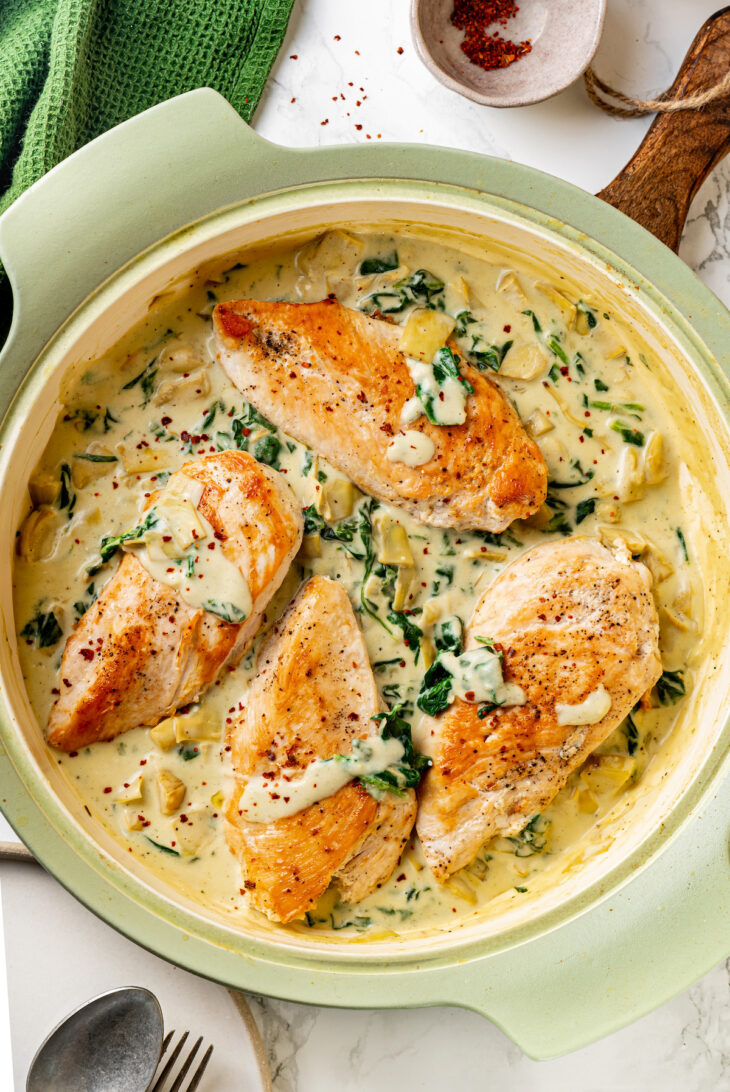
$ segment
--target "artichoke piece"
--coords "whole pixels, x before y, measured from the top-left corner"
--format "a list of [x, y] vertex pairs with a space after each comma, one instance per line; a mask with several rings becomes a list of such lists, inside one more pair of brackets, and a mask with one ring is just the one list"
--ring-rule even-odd
[[185, 797], [186, 786], [172, 771], [163, 768], [158, 771], [156, 781], [160, 809], [163, 815], [170, 815], [175, 813], [181, 806]]
[[405, 609], [408, 605], [411, 599], [415, 597], [414, 589], [418, 588], [418, 574], [416, 568], [403, 566], [399, 567], [395, 585], [393, 603], [392, 605], [394, 610], [399, 611]]
[[116, 458], [110, 449], [97, 441], [93, 441], [88, 447], [85, 452], [74, 455], [72, 463], [72, 478], [75, 488], [83, 488], [91, 482], [113, 471], [117, 462]]
[[455, 314], [469, 309], [470, 303], [469, 287], [464, 277], [459, 275], [454, 282], [449, 282], [446, 287], [446, 304], [448, 312]]
[[643, 457], [643, 468], [645, 481], [651, 485], [659, 484], [667, 476], [664, 461], [664, 446], [661, 432], [653, 431], [646, 442]]
[[512, 350], [505, 358], [499, 369], [499, 375], [504, 377], [531, 380], [546, 374], [549, 370], [550, 362], [540, 346], [536, 344], [525, 344], [516, 350]]
[[538, 282], [534, 287], [553, 302], [557, 307], [568, 329], [572, 328], [576, 322], [577, 310], [575, 306], [561, 291], [551, 284], [544, 282]]
[[555, 426], [542, 410], [536, 409], [527, 420], [525, 426], [529, 434], [534, 438], [541, 436], [553, 430]]
[[634, 758], [624, 755], [601, 755], [590, 758], [580, 773], [580, 779], [584, 786], [596, 795], [607, 792], [616, 793], [630, 780], [636, 769], [636, 762]]
[[380, 514], [375, 520], [378, 533], [377, 560], [383, 564], [412, 567], [414, 562], [407, 534], [403, 526], [384, 514]]
[[131, 475], [156, 472], [171, 468], [174, 455], [161, 446], [140, 448], [119, 443], [114, 446], [126, 474]]
[[632, 503], [643, 498], [644, 494], [644, 472], [635, 448], [627, 446], [622, 451], [619, 464], [618, 475], [617, 493], [621, 502], [625, 504]]
[[174, 722], [176, 742], [208, 740], [220, 740], [222, 727], [219, 720], [200, 707], [188, 713], [171, 718]]
[[303, 536], [302, 545], [300, 551], [300, 555], [305, 558], [313, 559], [322, 557], [321, 537], [318, 533], [316, 534], [308, 534]]
[[526, 307], [528, 302], [525, 294], [520, 283], [513, 271], [505, 271], [498, 280], [497, 286], [497, 290], [509, 298], [521, 308]]
[[116, 794], [116, 801], [125, 804], [131, 804], [143, 801], [144, 789], [144, 780], [141, 773], [137, 773], [129, 782], [124, 784]]
[[129, 832], [134, 831], [141, 831], [144, 827], [143, 816], [139, 814], [136, 807], [129, 806], [122, 809], [121, 814], [121, 820], [125, 830]]
[[29, 490], [32, 502], [35, 507], [39, 507], [42, 505], [54, 505], [58, 498], [61, 487], [60, 479], [48, 473], [39, 473], [30, 479], [29, 486]]
[[213, 830], [210, 824], [210, 812], [207, 806], [186, 809], [184, 823], [181, 816], [173, 825], [176, 846], [183, 856], [189, 856], [196, 855], [206, 843], [210, 841], [213, 836]]
[[167, 495], [157, 505], [157, 512], [165, 521], [179, 550], [184, 553], [194, 542], [204, 540], [207, 536], [206, 532], [195, 507], [188, 498]]
[[329, 478], [317, 493], [315, 501], [315, 510], [328, 522], [335, 522], [350, 516], [355, 505], [362, 495], [358, 489], [349, 480], [342, 478]]
[[430, 364], [437, 351], [444, 346], [455, 325], [455, 320], [450, 316], [438, 311], [418, 308], [411, 312], [404, 327], [399, 344], [400, 351], [405, 355]]
[[175, 745], [176, 741], [175, 717], [168, 717], [159, 722], [157, 725], [149, 730], [149, 736], [158, 747], [164, 751], [168, 751]]
[[190, 374], [184, 374], [180, 378], [164, 380], [159, 386], [153, 398], [153, 403], [158, 406], [168, 402], [206, 397], [211, 389], [209, 377], [207, 371], [201, 368]]
[[299, 265], [306, 272], [310, 274], [326, 271], [330, 273], [352, 273], [364, 249], [364, 242], [355, 236], [339, 229], [335, 229], [324, 234], [309, 244], [300, 252]]
[[436, 650], [433, 642], [429, 637], [423, 636], [420, 640], [419, 644], [424, 668], [426, 671], [432, 665], [436, 657]]
[[577, 794], [577, 799], [578, 811], [583, 814], [594, 814], [598, 809], [598, 802], [593, 792], [589, 789], [581, 789]]
[[180, 375], [190, 374], [199, 368], [204, 367], [205, 363], [191, 346], [187, 345], [173, 344], [165, 349], [159, 358], [159, 364], [162, 369]]
[[45, 559], [52, 553], [55, 543], [57, 524], [57, 509], [43, 504], [41, 507], [33, 509], [21, 526], [17, 540], [17, 551], [20, 557], [27, 561], [35, 562]]

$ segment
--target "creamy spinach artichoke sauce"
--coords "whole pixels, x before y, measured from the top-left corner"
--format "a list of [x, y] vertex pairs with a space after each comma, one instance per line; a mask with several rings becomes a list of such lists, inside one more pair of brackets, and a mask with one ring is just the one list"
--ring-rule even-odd
[[[578, 771], [543, 814], [528, 816], [521, 835], [490, 841], [471, 864], [440, 886], [427, 868], [414, 834], [388, 884], [356, 906], [339, 903], [331, 889], [304, 921], [275, 929], [354, 933], [373, 939], [425, 928], [450, 928], [507, 894], [526, 897], [544, 869], [560, 870], [580, 837], [627, 795], [638, 792], [649, 763], [660, 763], [677, 718], [690, 700], [697, 663], [703, 654], [703, 574], [696, 517], [703, 498], [691, 461], [691, 443], [671, 402], [680, 398], [660, 362], [599, 297], [531, 265], [403, 228], [397, 235], [329, 233], [290, 252], [225, 262], [152, 301], [146, 321], [100, 359], [79, 362], [67, 380], [62, 411], [29, 485], [32, 510], [18, 532], [14, 587], [21, 662], [32, 706], [43, 728], [57, 689], [63, 643], [119, 565], [118, 537], [139, 526], [151, 497], [184, 462], [211, 452], [240, 448], [285, 476], [305, 511], [304, 543], [249, 653], [195, 704], [151, 729], [142, 725], [113, 739], [55, 759], [91, 813], [149, 870], [236, 925], [249, 919], [239, 868], [223, 837], [223, 805], [232, 783], [224, 732], [235, 712], [244, 706], [262, 641], [304, 580], [319, 573], [343, 582], [357, 613], [382, 699], [416, 726], [421, 714], [415, 705], [454, 699], [422, 681], [440, 654], [455, 696], [478, 692], [498, 701], [501, 674], [486, 654], [461, 657], [461, 636], [478, 598], [502, 569], [531, 546], [572, 534], [594, 536], [610, 546], [620, 539], [651, 569], [660, 616], [664, 673], [654, 691]], [[366, 496], [317, 454], [278, 430], [242, 399], [211, 355], [211, 312], [217, 301], [243, 297], [312, 302], [331, 294], [349, 307], [376, 312], [403, 326], [418, 309], [420, 328], [408, 327], [404, 347], [418, 392], [403, 427], [423, 413], [439, 423], [463, 421], [466, 393], [452, 359], [432, 367], [409, 355], [410, 339], [454, 337], [464, 360], [485, 371], [511, 400], [547, 461], [550, 483], [545, 507], [499, 535], [431, 529], [394, 507]], [[427, 437], [406, 431], [388, 457], [417, 467], [431, 456]], [[593, 723], [603, 705], [598, 692], [586, 710], [568, 710], [566, 723]], [[198, 546], [177, 511], [178, 564]], [[228, 572], [216, 572], [212, 584], [226, 587]], [[245, 612], [247, 589], [240, 587], [236, 597]]]

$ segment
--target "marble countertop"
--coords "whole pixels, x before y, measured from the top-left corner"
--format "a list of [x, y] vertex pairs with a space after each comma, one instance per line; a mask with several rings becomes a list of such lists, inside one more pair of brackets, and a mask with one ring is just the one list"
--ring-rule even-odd
[[[549, 1062], [533, 1062], [483, 1017], [456, 1009], [357, 1012], [323, 1009], [258, 998], [249, 999], [268, 1053], [275, 1092], [395, 1092], [450, 1087], [499, 1092], [516, 1089], [532, 1092], [654, 1092], [730, 1092], [730, 960], [681, 995], [632, 1026], [570, 1056]], [[598, 111], [578, 83], [547, 103], [506, 112], [477, 106], [442, 87], [420, 63], [410, 39], [407, 1], [302, 0], [295, 7], [287, 39], [254, 122], [257, 132], [272, 141], [291, 146], [394, 141], [450, 146], [512, 159], [562, 177], [592, 192], [604, 186], [630, 157], [648, 125], [648, 120], [616, 120]], [[603, 39], [594, 66], [603, 79], [641, 97], [667, 87], [700, 23], [717, 8], [717, 0], [610, 0]], [[708, 286], [730, 306], [730, 161], [723, 163], [704, 184], [693, 204], [680, 253]]]

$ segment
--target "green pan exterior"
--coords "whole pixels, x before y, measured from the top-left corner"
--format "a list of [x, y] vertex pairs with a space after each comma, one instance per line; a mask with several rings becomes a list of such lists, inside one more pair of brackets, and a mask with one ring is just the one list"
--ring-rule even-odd
[[[607, 877], [561, 908], [504, 936], [468, 942], [418, 959], [395, 947], [389, 961], [364, 958], [357, 944], [324, 955], [245, 938], [234, 948], [228, 933], [171, 904], [121, 871], [82, 835], [32, 770], [13, 732], [0, 694], [0, 806], [15, 829], [48, 870], [93, 912], [146, 948], [187, 969], [233, 987], [301, 1002], [359, 1008], [453, 1004], [478, 1011], [498, 1025], [529, 1055], [543, 1059], [576, 1049], [625, 1025], [678, 993], [724, 958], [730, 949], [730, 772], [728, 727], [703, 778], [689, 789], [662, 829]], [[115, 271], [164, 237], [228, 206], [253, 204], [264, 192], [297, 208], [311, 191], [335, 199], [355, 180], [367, 179], [387, 193], [388, 179], [413, 180], [409, 188], [418, 200], [463, 194], [511, 212], [580, 246], [636, 282], [693, 347], [692, 355], [723, 416], [730, 420], [725, 346], [730, 345], [730, 314], [674, 254], [626, 216], [569, 184], [514, 163], [466, 153], [411, 145], [354, 146], [301, 151], [280, 148], [258, 138], [218, 94], [202, 89], [171, 100], [109, 132], [59, 165], [25, 194], [0, 218], [0, 253], [13, 285], [15, 309], [10, 337], [0, 358], [0, 415], [5, 415], [31, 364], [74, 310]], [[30, 393], [41, 378], [31, 370], [23, 390]]]

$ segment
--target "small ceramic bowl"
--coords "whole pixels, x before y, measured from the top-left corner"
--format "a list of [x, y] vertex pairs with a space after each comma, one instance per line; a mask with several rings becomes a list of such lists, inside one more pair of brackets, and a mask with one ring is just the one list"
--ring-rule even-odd
[[533, 50], [508, 67], [487, 71], [472, 63], [460, 48], [464, 35], [450, 22], [455, 0], [412, 0], [411, 29], [420, 58], [437, 79], [451, 89], [483, 105], [502, 107], [528, 105], [547, 99], [563, 90], [581, 76], [590, 63], [598, 47], [605, 15], [606, 0], [520, 0], [518, 13], [504, 26], [495, 26], [490, 30], [511, 41], [531, 40]]

